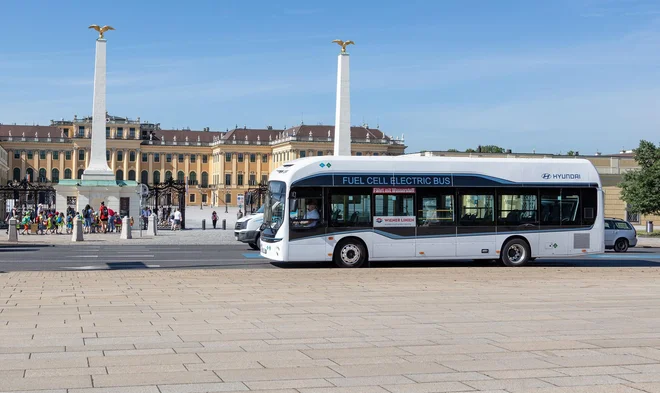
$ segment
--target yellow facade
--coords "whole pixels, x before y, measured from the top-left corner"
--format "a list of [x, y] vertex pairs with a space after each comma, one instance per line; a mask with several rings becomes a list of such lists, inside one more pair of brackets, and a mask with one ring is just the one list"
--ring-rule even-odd
[[[159, 125], [116, 117], [108, 116], [106, 129], [108, 165], [119, 180], [133, 180], [148, 184], [163, 182], [169, 177], [189, 183], [188, 205], [237, 205], [238, 195], [267, 180], [269, 173], [284, 162], [304, 156], [333, 154], [333, 126], [301, 125], [284, 130], [266, 129], [236, 129], [223, 132], [182, 130], [162, 130]], [[9, 179], [25, 179], [27, 175], [31, 181], [44, 180], [56, 183], [60, 179], [79, 179], [90, 160], [91, 118], [75, 118], [71, 121], [53, 121], [50, 126], [0, 125], [0, 145], [8, 152], [7, 168], [4, 172]], [[402, 140], [396, 140], [377, 130], [366, 127], [352, 127], [353, 155], [399, 155], [404, 153], [405, 147]]]

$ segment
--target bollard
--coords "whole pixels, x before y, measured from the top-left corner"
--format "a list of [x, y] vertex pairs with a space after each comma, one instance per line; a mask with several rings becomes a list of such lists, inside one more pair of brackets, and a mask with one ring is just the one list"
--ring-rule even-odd
[[122, 219], [122, 222], [129, 224], [129, 225], [122, 225], [120, 239], [126, 240], [128, 239], [132, 239], [132, 229], [130, 225], [130, 217], [127, 216]]
[[150, 215], [148, 218], [147, 236], [156, 236], [157, 234], [157, 223], [156, 219], [155, 214]]
[[647, 233], [652, 233], [654, 229], [653, 221], [647, 221], [646, 230]]
[[71, 241], [74, 242], [84, 241], [83, 236], [83, 221], [80, 219], [75, 219], [74, 222], [72, 236]]
[[225, 230], [226, 230], [226, 219], [223, 219], [222, 222], [222, 229]]
[[11, 242], [18, 242], [18, 238], [17, 221], [16, 219], [12, 217], [9, 221], [8, 236], [8, 241]]
[[206, 220], [204, 219], [202, 219], [202, 230], [205, 230], [206, 228]]

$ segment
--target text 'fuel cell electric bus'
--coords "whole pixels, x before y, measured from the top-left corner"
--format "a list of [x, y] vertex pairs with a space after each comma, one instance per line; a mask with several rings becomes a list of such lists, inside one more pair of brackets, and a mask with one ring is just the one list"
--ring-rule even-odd
[[261, 256], [278, 261], [333, 261], [340, 267], [359, 267], [367, 261], [384, 261], [474, 259], [497, 260], [507, 266], [521, 266], [538, 257], [569, 256], [604, 252], [603, 193], [597, 171], [589, 161], [581, 159], [455, 158], [403, 156], [395, 157], [351, 157], [320, 156], [300, 159], [289, 162], [271, 172], [262, 228]]

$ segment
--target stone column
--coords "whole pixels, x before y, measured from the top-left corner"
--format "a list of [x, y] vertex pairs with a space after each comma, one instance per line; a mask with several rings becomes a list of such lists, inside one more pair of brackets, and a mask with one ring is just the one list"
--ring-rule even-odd
[[128, 170], [129, 154], [130, 154], [129, 150], [124, 149], [123, 152], [123, 169], [124, 175], [123, 179], [126, 180], [128, 179]]
[[72, 172], [72, 179], [77, 179], [78, 163], [78, 148], [75, 147], [75, 144], [72, 153], [72, 167], [73, 165]]
[[25, 178], [26, 172], [27, 155], [26, 151], [22, 151], [21, 154], [21, 179]]
[[184, 170], [185, 176], [189, 176], [190, 172], [190, 154], [185, 154], [184, 157]]
[[141, 154], [140, 149], [136, 149], [136, 160], [135, 164], [136, 172], [136, 181], [141, 181], [141, 170], [142, 172], [141, 165]]
[[[85, 168], [89, 168], [90, 163], [91, 159], [91, 149], [86, 148], [84, 149], [85, 153]], [[104, 163], [105, 161], [105, 149], [103, 155]], [[107, 166], [107, 163], [106, 164]]]
[[59, 154], [60, 159], [59, 162], [60, 179], [64, 179], [65, 165], [65, 160], [66, 156], [65, 155], [65, 151], [60, 151]]
[[160, 159], [161, 169], [160, 178], [161, 182], [164, 182], [166, 180], [165, 175], [165, 168], [166, 154], [164, 153], [160, 153]]
[[110, 164], [111, 170], [114, 174], [116, 171], [116, 148], [110, 148]]
[[219, 155], [219, 163], [220, 161], [219, 170], [219, 174], [220, 178], [219, 180], [219, 184], [225, 184], [225, 154], [226, 153], [222, 152]]
[[237, 172], [238, 174], [237, 167], [238, 163], [237, 161], [238, 153], [232, 153], [232, 185], [235, 186], [237, 185]]
[[261, 182], [262, 160], [263, 153], [257, 155], [257, 163], [256, 180], [257, 184]]
[[87, 162], [84, 174], [86, 180], [99, 180], [114, 181], [114, 174], [108, 166], [106, 158], [106, 149], [107, 145], [105, 132], [106, 126], [106, 47], [107, 41], [103, 38], [96, 39], [96, 51], [94, 81], [94, 90], [92, 120], [91, 147], [89, 153], [86, 158]]
[[153, 184], [154, 179], [153, 178], [153, 153], [148, 153], [148, 169], [149, 173], [148, 174], [148, 178], [149, 184]]
[[335, 131], [334, 138], [334, 156], [351, 156], [350, 120], [350, 89], [349, 66], [349, 57], [348, 53], [341, 53], [338, 57], [337, 90], [336, 103]]
[[17, 227], [18, 221], [13, 217], [9, 220], [8, 237], [8, 241], [11, 242], [18, 242], [18, 234]]
[[52, 181], [52, 151], [48, 150], [46, 154], [47, 154], [46, 159], [46, 177]]

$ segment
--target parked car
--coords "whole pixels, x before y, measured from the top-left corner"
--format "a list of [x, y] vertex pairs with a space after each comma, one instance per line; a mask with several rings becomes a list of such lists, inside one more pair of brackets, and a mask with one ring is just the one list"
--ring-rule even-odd
[[623, 252], [627, 251], [629, 247], [635, 247], [637, 243], [637, 234], [635, 228], [628, 222], [624, 220], [612, 218], [605, 218], [605, 249], [613, 249], [617, 252]]

